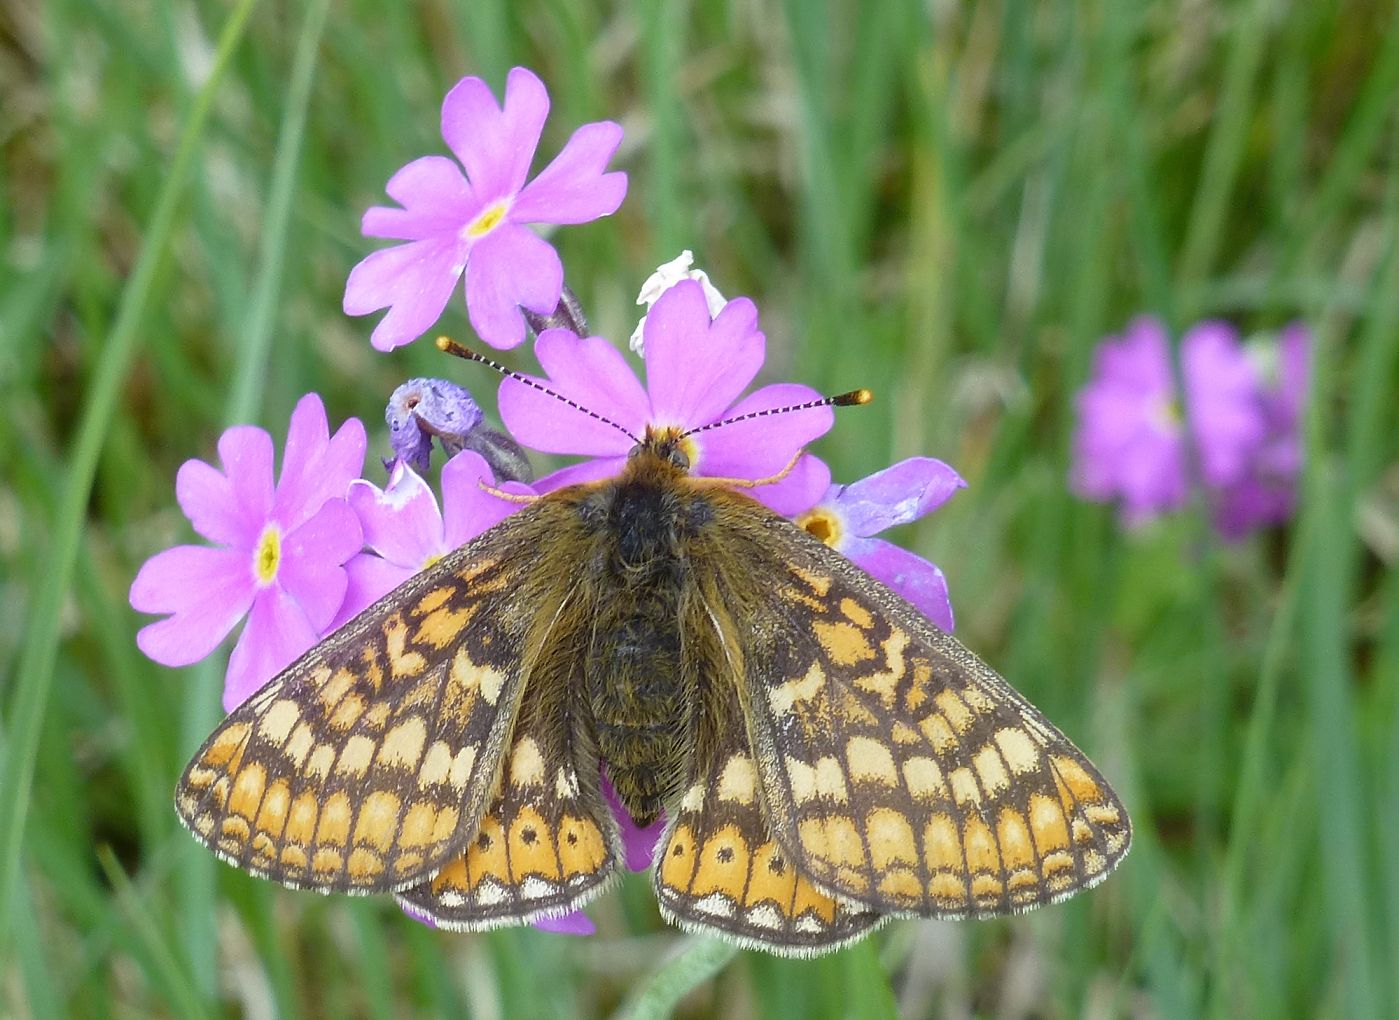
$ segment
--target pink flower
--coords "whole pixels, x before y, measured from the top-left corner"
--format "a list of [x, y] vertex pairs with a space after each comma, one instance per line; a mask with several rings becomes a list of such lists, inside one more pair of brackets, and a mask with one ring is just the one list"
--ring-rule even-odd
[[182, 545], [157, 554], [143, 565], [130, 588], [130, 603], [137, 611], [170, 615], [141, 629], [137, 644], [149, 658], [169, 666], [187, 665], [208, 656], [244, 616], [249, 617], [230, 658], [225, 680], [224, 707], [230, 711], [319, 639], [328, 629], [342, 603], [348, 583], [343, 564], [362, 548], [360, 525], [343, 496], [363, 468], [366, 445], [365, 429], [357, 419], [349, 419], [331, 438], [323, 405], [318, 395], [308, 394], [299, 401], [291, 418], [279, 481], [273, 485], [273, 442], [267, 431], [247, 425], [227, 429], [217, 443], [223, 471], [199, 460], [186, 461], [176, 477], [177, 500], [196, 531], [217, 547]]
[[1193, 326], [1182, 339], [1182, 364], [1189, 429], [1194, 442], [1200, 481], [1207, 486], [1229, 485], [1246, 474], [1265, 437], [1267, 428], [1258, 399], [1259, 381], [1254, 367], [1242, 348], [1235, 328], [1219, 321], [1206, 321]]
[[[749, 419], [709, 430], [703, 427], [732, 417], [821, 399], [812, 388], [795, 384], [771, 384], [739, 399], [764, 363], [765, 341], [753, 303], [744, 297], [729, 302], [712, 321], [701, 285], [686, 279], [667, 290], [651, 308], [643, 327], [647, 384], [643, 386], [620, 352], [602, 337], [579, 338], [564, 330], [546, 330], [534, 348], [548, 378], [536, 381], [580, 406], [572, 407], [514, 379], [505, 379], [499, 393], [500, 414], [513, 436], [523, 444], [545, 452], [593, 457], [538, 481], [540, 491], [617, 474], [645, 428], [674, 428], [689, 434], [684, 443], [693, 475], [750, 480], [770, 478], [786, 469], [807, 444], [831, 428], [834, 413], [826, 406]], [[780, 513], [795, 514], [809, 508], [829, 485], [829, 469], [815, 457], [804, 454], [781, 481], [744, 490]]]
[[1131, 322], [1124, 337], [1107, 339], [1095, 356], [1093, 377], [1078, 395], [1079, 422], [1075, 434], [1071, 486], [1081, 497], [1101, 501], [1120, 500], [1123, 520], [1131, 526], [1185, 505], [1196, 483], [1217, 487], [1231, 484], [1243, 476], [1264, 437], [1265, 426], [1255, 398], [1257, 382], [1254, 373], [1231, 328], [1215, 321], [1193, 326], [1182, 342], [1181, 359], [1186, 395], [1184, 412], [1172, 371], [1167, 333], [1161, 321], [1143, 316]]
[[1122, 500], [1122, 516], [1129, 521], [1145, 520], [1160, 512], [1182, 507], [1190, 496], [1183, 430], [1171, 368], [1168, 340], [1163, 323], [1143, 316], [1131, 322], [1125, 335], [1105, 341], [1095, 354], [1093, 377], [1076, 398], [1080, 423], [1075, 434], [1071, 485], [1080, 496], [1097, 501]]
[[949, 465], [931, 458], [910, 458], [849, 485], [833, 485], [815, 507], [795, 519], [797, 524], [836, 550], [908, 600], [942, 629], [951, 631], [955, 622], [943, 572], [934, 564], [890, 542], [871, 537], [891, 527], [915, 521], [945, 503], [965, 482]]
[[[362, 479], [350, 484], [347, 498], [362, 527], [365, 545], [370, 551], [355, 555], [346, 565], [349, 582], [342, 605], [331, 629], [337, 628], [415, 574], [518, 510], [522, 504], [506, 501], [483, 490], [481, 484], [497, 487], [488, 465], [478, 453], [463, 450], [442, 468], [443, 508], [425, 481], [402, 461], [397, 462], [386, 490]], [[527, 494], [533, 491], [522, 483], [506, 482], [497, 488], [513, 493]]]
[[623, 137], [619, 124], [594, 122], [577, 129], [559, 155], [531, 183], [525, 183], [549, 108], [549, 97], [538, 77], [519, 66], [509, 73], [503, 106], [498, 106], [489, 87], [478, 77], [463, 78], [444, 98], [441, 134], [461, 165], [441, 156], [426, 156], [407, 164], [389, 180], [385, 190], [401, 207], [373, 207], [362, 218], [365, 236], [399, 239], [409, 242], [372, 253], [351, 270], [343, 301], [345, 313], [360, 316], [388, 306], [389, 311], [372, 332], [371, 343], [384, 352], [410, 342], [434, 325], [464, 273], [468, 315], [474, 329], [488, 344], [503, 348], [517, 346], [527, 334], [521, 307], [544, 316], [554, 311], [562, 294], [563, 272], [556, 250], [524, 224], [582, 224], [616, 211], [627, 191], [626, 174], [603, 172]]

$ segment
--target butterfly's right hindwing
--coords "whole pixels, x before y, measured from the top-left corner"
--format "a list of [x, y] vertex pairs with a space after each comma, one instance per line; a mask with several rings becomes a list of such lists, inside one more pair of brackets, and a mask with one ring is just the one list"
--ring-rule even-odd
[[744, 946], [790, 956], [810, 956], [834, 950], [866, 934], [885, 919], [862, 906], [839, 900], [818, 888], [793, 865], [790, 855], [777, 843], [764, 816], [759, 779], [740, 705], [738, 688], [732, 677], [719, 677], [717, 683], [729, 685], [712, 703], [721, 716], [712, 727], [714, 742], [697, 750], [695, 767], [656, 851], [653, 880], [662, 915], [683, 927], [721, 936]]
[[475, 833], [494, 787], [528, 674], [532, 642], [551, 595], [530, 585], [538, 578], [538, 537], [561, 508], [541, 499], [407, 581], [280, 673], [221, 723], [188, 765], [176, 790], [176, 811], [198, 839], [231, 864], [290, 886], [342, 892], [380, 892], [414, 885], [458, 854]]

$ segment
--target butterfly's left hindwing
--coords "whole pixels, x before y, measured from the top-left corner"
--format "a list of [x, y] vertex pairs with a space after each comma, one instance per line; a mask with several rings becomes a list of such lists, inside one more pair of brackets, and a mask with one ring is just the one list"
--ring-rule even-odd
[[590, 740], [565, 723], [578, 718], [570, 703], [576, 695], [569, 656], [556, 656], [538, 666], [530, 681], [530, 697], [521, 709], [504, 762], [497, 795], [466, 850], [425, 883], [399, 893], [399, 900], [414, 912], [429, 917], [437, 926], [453, 930], [482, 930], [562, 914], [578, 908], [604, 890], [618, 873], [621, 857], [620, 832], [600, 792], [598, 761]]
[[184, 771], [176, 791], [176, 811], [198, 839], [229, 863], [293, 887], [365, 893], [400, 889], [420, 882], [458, 854], [475, 833], [493, 790], [530, 666], [530, 653], [548, 622], [548, 592], [529, 582], [538, 561], [537, 536], [559, 509], [542, 499], [415, 576], [299, 659], [226, 717]]

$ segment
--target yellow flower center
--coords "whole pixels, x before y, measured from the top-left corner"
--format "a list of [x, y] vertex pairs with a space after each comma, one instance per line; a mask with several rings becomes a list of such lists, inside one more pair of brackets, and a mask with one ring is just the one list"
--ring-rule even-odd
[[257, 579], [264, 586], [269, 584], [276, 578], [281, 556], [281, 534], [276, 524], [269, 523], [259, 540], [254, 560], [254, 568]]
[[482, 237], [496, 227], [504, 218], [508, 208], [506, 201], [500, 201], [489, 206], [473, 221], [467, 227], [467, 235], [474, 239]]
[[1169, 433], [1174, 433], [1180, 428], [1183, 419], [1180, 407], [1173, 399], [1165, 398], [1156, 401], [1151, 410], [1150, 419], [1159, 430]]
[[822, 508], [818, 507], [796, 518], [797, 525], [828, 546], [836, 547], [842, 536], [842, 527], [839, 519]]
[[425, 558], [419, 570], [426, 570], [442, 559], [442, 554], [438, 553], [434, 553]]

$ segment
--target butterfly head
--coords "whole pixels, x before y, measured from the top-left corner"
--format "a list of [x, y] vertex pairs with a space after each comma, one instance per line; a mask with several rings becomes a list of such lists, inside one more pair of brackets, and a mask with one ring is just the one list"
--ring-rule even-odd
[[658, 427], [648, 425], [642, 438], [628, 453], [629, 466], [634, 470], [659, 467], [680, 474], [688, 474], [697, 453], [697, 447], [693, 439], [674, 426]]

